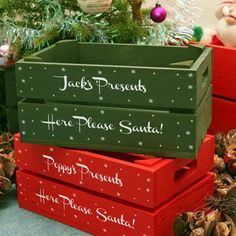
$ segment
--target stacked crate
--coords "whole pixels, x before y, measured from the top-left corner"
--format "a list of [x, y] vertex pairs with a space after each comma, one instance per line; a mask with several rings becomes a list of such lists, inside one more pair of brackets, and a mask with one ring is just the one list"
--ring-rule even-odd
[[16, 87], [15, 70], [15, 66], [13, 65], [8, 65], [0, 67], [0, 132], [7, 131], [14, 133], [18, 132], [19, 131], [18, 122], [18, 116], [17, 103], [19, 99], [16, 94]]
[[[173, 234], [172, 225], [175, 215], [180, 212], [195, 209], [202, 205], [206, 194], [213, 192], [213, 177], [206, 173], [213, 168], [213, 137], [205, 136], [211, 120], [211, 50], [200, 46], [180, 47], [159, 47], [135, 45], [78, 43], [74, 41], [62, 41], [17, 63], [17, 88], [19, 96], [25, 97], [19, 104], [19, 113], [20, 135], [15, 136], [16, 161], [21, 170], [17, 174], [18, 180], [19, 206], [73, 226], [96, 235], [148, 235], [157, 236]], [[129, 153], [143, 153], [144, 155]]]
[[[209, 133], [215, 134], [216, 132], [223, 131], [227, 133], [230, 129], [236, 129], [236, 114], [235, 109], [236, 111], [236, 81], [235, 83], [236, 74], [235, 70], [236, 64], [235, 60], [236, 54], [236, 48], [229, 48], [224, 46], [210, 45], [213, 49], [213, 96], [213, 113], [212, 122], [209, 131]], [[225, 60], [222, 59], [225, 58]]]

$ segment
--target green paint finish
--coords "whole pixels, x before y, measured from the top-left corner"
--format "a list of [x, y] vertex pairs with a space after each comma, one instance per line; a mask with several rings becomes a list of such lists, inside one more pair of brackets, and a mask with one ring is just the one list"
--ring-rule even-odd
[[14, 65], [9, 65], [11, 66], [7, 66], [0, 68], [0, 104], [1, 104], [5, 106], [16, 106], [19, 99], [17, 96], [16, 88], [16, 84], [15, 67]]
[[149, 154], [160, 156], [187, 158], [195, 158], [196, 154], [210, 124], [211, 110], [211, 90], [210, 88], [196, 112], [191, 114], [185, 113], [175, 113], [144, 109], [133, 109], [112, 107], [56, 103], [47, 103], [31, 101], [26, 100], [19, 103], [19, 119], [22, 142], [28, 142], [57, 145], [62, 146], [69, 147], [127, 152], [133, 152]]
[[211, 49], [198, 47], [200, 46], [178, 47], [148, 46], [138, 45], [82, 43], [72, 41], [62, 41], [54, 45], [17, 62], [17, 68], [16, 72], [17, 80], [17, 90], [18, 96], [26, 98], [34, 98], [58, 101], [100, 104], [105, 104], [111, 106], [126, 106], [137, 108], [157, 109], [168, 110], [172, 108], [176, 109], [189, 109], [196, 110], [207, 91], [211, 82]]
[[7, 122], [7, 130], [13, 134], [19, 132], [18, 115], [18, 109], [16, 108], [11, 108], [6, 110]]

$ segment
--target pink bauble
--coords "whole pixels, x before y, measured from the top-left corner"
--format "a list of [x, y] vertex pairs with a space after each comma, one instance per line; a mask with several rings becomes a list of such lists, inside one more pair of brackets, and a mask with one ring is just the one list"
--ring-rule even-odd
[[157, 23], [161, 23], [162, 22], [166, 19], [167, 13], [165, 9], [166, 8], [161, 7], [161, 5], [159, 4], [157, 4], [156, 7], [153, 8], [150, 13], [150, 16], [153, 21]]

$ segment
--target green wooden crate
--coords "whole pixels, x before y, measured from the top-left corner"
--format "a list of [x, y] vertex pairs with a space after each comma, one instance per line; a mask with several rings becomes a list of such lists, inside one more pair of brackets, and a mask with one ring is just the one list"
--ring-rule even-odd
[[17, 62], [16, 68], [17, 82], [17, 92], [20, 97], [52, 100], [56, 101], [90, 103], [111, 106], [120, 106], [137, 108], [158, 109], [191, 109], [196, 110], [207, 91], [211, 82], [211, 49], [194, 45], [187, 47], [170, 47], [138, 45], [83, 43], [79, 43], [75, 41], [62, 41], [45, 49]]
[[19, 132], [18, 114], [18, 110], [17, 107], [13, 108], [9, 108], [6, 110], [7, 124], [7, 130], [13, 134]]
[[181, 110], [173, 112], [160, 110], [141, 109], [86, 105], [82, 105], [75, 103], [48, 102], [26, 99], [19, 103], [19, 118], [22, 142], [27, 142], [58, 145], [68, 147], [109, 150], [123, 152], [133, 152], [149, 154], [159, 156], [186, 158], [190, 158], [194, 159], [211, 121], [211, 88], [209, 88], [200, 105], [196, 111], [191, 113], [181, 112]]
[[13, 134], [19, 132], [18, 117], [18, 111], [17, 107], [14, 107], [8, 108], [1, 105], [0, 106], [0, 134], [3, 132], [10, 132]]
[[18, 117], [17, 104], [20, 99], [17, 97], [16, 90], [16, 85], [15, 66], [13, 65], [8, 65], [0, 67], [0, 133], [3, 132], [9, 131], [10, 132], [15, 133], [19, 131], [18, 122]]
[[6, 111], [6, 107], [0, 104], [0, 135], [2, 132], [6, 132], [7, 130], [7, 120]]
[[5, 106], [13, 107], [17, 105], [18, 101], [21, 100], [17, 97], [16, 86], [15, 66], [11, 65], [9, 66], [5, 66], [1, 68], [0, 69], [0, 89], [1, 87], [0, 94], [0, 99], [1, 99], [0, 103]]
[[54, 45], [17, 62], [16, 67], [17, 94], [24, 98], [19, 104], [19, 119], [22, 141], [36, 143], [57, 145], [68, 147], [142, 153], [160, 156], [188, 158], [194, 158], [207, 131], [211, 120], [211, 50], [201, 46], [174, 47], [114, 44], [80, 43], [73, 41], [61, 41]]

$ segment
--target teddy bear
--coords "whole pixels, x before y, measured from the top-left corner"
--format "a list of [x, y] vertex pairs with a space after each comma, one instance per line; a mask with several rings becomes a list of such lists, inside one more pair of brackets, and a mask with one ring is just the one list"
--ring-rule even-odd
[[204, 43], [209, 43], [217, 45], [223, 45], [227, 47], [236, 47], [236, 0], [226, 0], [219, 4], [216, 9], [215, 14], [218, 20], [218, 22], [215, 29], [210, 31], [206, 32], [201, 41]]

